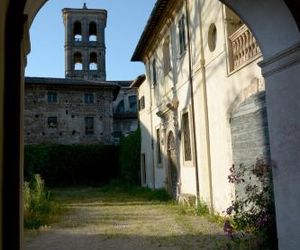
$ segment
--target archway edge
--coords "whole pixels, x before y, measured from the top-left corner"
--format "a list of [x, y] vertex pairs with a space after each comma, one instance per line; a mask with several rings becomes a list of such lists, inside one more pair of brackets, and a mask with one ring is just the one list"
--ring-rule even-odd
[[274, 56], [285, 50], [294, 46], [300, 42], [300, 35], [297, 24], [288, 7], [283, 0], [263, 0], [265, 1], [257, 0], [219, 0], [233, 10], [247, 25], [251, 30], [259, 44], [265, 60], [269, 60]]
[[[298, 29], [297, 24], [288, 7], [283, 0], [263, 0], [265, 1], [257, 0], [219, 0], [223, 3], [236, 12], [247, 25], [255, 36], [260, 46], [265, 60], [269, 59], [280, 52], [294, 46], [300, 42], [300, 33]], [[36, 15], [48, 0], [27, 0], [26, 3], [24, 13], [28, 16], [29, 26], [31, 25]]]
[[26, 3], [24, 11], [24, 14], [28, 16], [28, 21], [29, 27], [30, 27], [35, 17], [39, 11], [44, 5], [48, 0], [27, 0]]

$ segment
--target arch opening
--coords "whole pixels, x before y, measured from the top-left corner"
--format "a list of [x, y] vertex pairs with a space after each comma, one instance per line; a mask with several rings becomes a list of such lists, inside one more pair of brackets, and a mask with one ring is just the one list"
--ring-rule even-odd
[[83, 65], [82, 54], [80, 52], [76, 52], [74, 55], [74, 70], [78, 70], [79, 71], [83, 70]]
[[89, 70], [98, 70], [98, 66], [97, 55], [95, 52], [92, 52], [90, 55], [89, 66]]
[[97, 40], [97, 26], [95, 22], [91, 22], [89, 25], [89, 41], [92, 42], [96, 42]]
[[76, 21], [73, 26], [73, 37], [75, 42], [81, 42], [82, 40], [82, 27], [81, 22], [77, 21]]

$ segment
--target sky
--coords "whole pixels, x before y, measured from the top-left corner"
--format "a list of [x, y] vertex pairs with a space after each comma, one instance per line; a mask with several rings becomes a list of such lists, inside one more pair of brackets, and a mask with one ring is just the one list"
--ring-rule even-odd
[[106, 70], [107, 80], [133, 80], [139, 75], [144, 73], [144, 67], [142, 63], [138, 62], [131, 62], [130, 60], [148, 19], [155, 4], [155, 0], [74, 0], [48, 0], [36, 16], [30, 29], [31, 51], [28, 57], [28, 61], [25, 76], [54, 77], [64, 78], [65, 61], [64, 56], [64, 27], [61, 10], [64, 8], [82, 8], [84, 2], [86, 2], [88, 8], [93, 8], [106, 9], [108, 12], [107, 25], [105, 32], [106, 38]]

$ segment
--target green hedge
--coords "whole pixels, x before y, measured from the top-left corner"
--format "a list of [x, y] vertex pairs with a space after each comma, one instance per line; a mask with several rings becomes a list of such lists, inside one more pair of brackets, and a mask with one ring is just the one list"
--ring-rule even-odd
[[132, 134], [128, 136], [121, 139], [120, 144], [120, 164], [121, 180], [127, 184], [131, 185], [134, 184], [140, 184], [140, 154], [141, 142], [140, 129], [138, 129]]
[[26, 181], [30, 181], [35, 174], [40, 174], [45, 181], [46, 185], [51, 187], [56, 186], [85, 185], [100, 185], [109, 183], [113, 179], [117, 178], [120, 172], [119, 161], [119, 148], [116, 146], [94, 144], [94, 145], [25, 145], [24, 166], [24, 175]]

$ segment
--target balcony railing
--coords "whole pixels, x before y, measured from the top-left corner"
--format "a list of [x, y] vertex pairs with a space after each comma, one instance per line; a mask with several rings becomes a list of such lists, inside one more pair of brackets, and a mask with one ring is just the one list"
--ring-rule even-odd
[[237, 31], [232, 34], [229, 38], [231, 44], [232, 60], [232, 65], [231, 70], [234, 70], [245, 64], [254, 58], [261, 54], [260, 48], [259, 47], [254, 36], [253, 36], [251, 32], [246, 25], [242, 25]]

